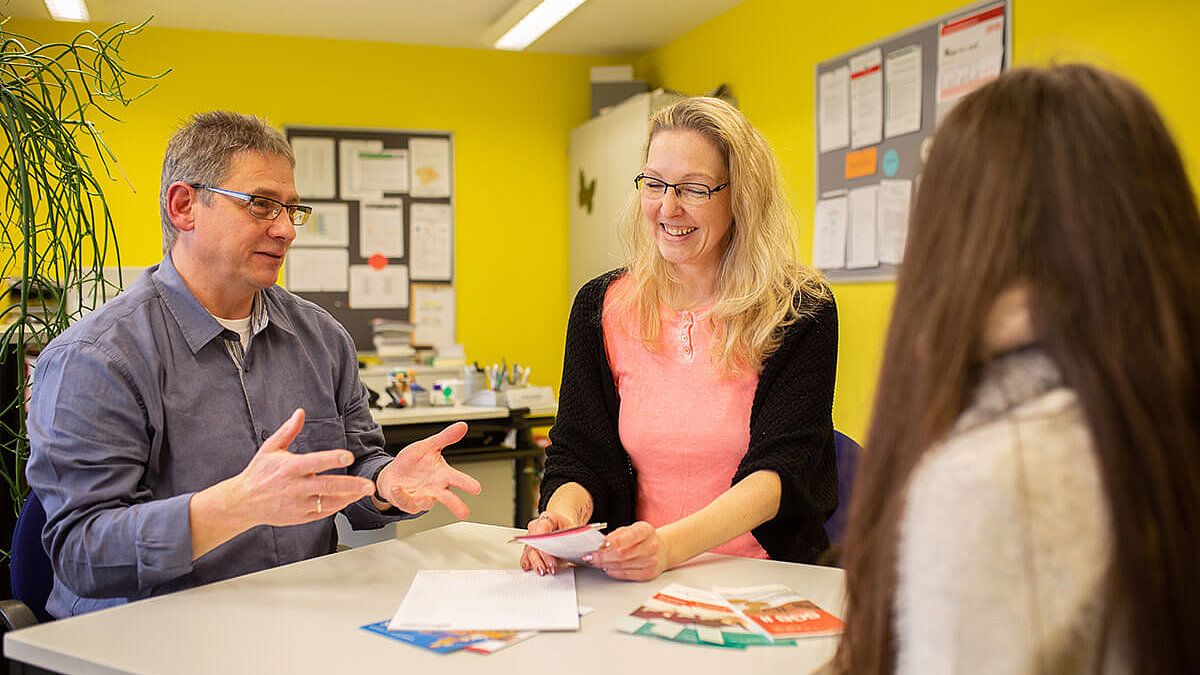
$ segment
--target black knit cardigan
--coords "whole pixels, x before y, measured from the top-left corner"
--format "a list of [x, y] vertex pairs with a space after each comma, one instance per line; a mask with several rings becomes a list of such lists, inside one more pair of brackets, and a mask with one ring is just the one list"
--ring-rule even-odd
[[[832, 423], [832, 403], [836, 370], [837, 316], [834, 301], [824, 301], [794, 323], [783, 328], [783, 343], [763, 364], [751, 410], [749, 447], [732, 480], [732, 485], [758, 470], [775, 471], [781, 479], [782, 493], [777, 516], [751, 532], [772, 559], [811, 563], [830, 545], [823, 524], [838, 506], [838, 487]], [[587, 283], [577, 294], [568, 323], [563, 371], [556, 422], [551, 430], [538, 506], [543, 510], [554, 491], [569, 481], [581, 484], [593, 499], [593, 522], [607, 522], [609, 530], [634, 522], [637, 481], [631, 459], [621, 444], [618, 432], [618, 400], [604, 345], [602, 325], [603, 302], [608, 287], [624, 270], [614, 270]]]

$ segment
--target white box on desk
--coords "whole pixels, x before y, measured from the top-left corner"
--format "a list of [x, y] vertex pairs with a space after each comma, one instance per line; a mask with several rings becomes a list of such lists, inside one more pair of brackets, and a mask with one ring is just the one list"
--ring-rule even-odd
[[509, 408], [531, 408], [552, 406], [556, 404], [553, 389], [548, 386], [527, 386], [507, 389], [502, 392], [506, 403]]
[[483, 390], [472, 393], [463, 404], [467, 405], [490, 407], [527, 408], [545, 407], [557, 405], [553, 390], [550, 386], [527, 386], [506, 389], [498, 392], [493, 390]]

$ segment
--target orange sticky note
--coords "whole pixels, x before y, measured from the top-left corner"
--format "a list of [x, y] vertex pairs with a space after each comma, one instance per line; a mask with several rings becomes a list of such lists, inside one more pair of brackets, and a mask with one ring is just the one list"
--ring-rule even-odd
[[845, 161], [845, 177], [847, 180], [860, 177], [872, 175], [876, 173], [877, 160], [877, 147], [872, 147], [861, 150], [847, 153]]

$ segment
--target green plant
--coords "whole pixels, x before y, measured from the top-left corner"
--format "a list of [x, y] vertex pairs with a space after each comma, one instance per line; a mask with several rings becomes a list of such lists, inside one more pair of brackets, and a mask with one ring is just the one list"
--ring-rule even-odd
[[[28, 385], [25, 359], [63, 331], [69, 324], [119, 289], [119, 282], [106, 281], [102, 270], [111, 256], [119, 268], [120, 260], [112, 218], [94, 167], [98, 163], [109, 183], [114, 180], [110, 168], [119, 165], [92, 120], [100, 116], [117, 120], [106, 108], [125, 106], [155, 87], [147, 82], [166, 75], [146, 76], [131, 72], [123, 65], [120, 50], [124, 39], [139, 32], [146, 23], [130, 28], [119, 23], [101, 32], [83, 31], [69, 42], [45, 43], [5, 31], [6, 18], [0, 25], [0, 182], [4, 185], [0, 206], [4, 217], [0, 246], [0, 278], [11, 304], [0, 312], [0, 363], [16, 374], [16, 389], [0, 383], [0, 474], [11, 498], [0, 509], [18, 510], [25, 494], [24, 467], [29, 451], [24, 409]], [[136, 95], [128, 93], [134, 80], [145, 84]]]

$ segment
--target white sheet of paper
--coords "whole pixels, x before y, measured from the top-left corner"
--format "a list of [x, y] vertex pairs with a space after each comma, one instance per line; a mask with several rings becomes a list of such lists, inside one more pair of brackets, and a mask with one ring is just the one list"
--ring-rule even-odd
[[344, 248], [294, 248], [287, 254], [287, 289], [294, 292], [345, 292], [348, 288], [348, 250]]
[[408, 267], [404, 265], [388, 265], [378, 271], [368, 265], [350, 265], [349, 270], [349, 287], [348, 302], [351, 309], [374, 309], [403, 308], [409, 306]]
[[412, 138], [409, 143], [409, 155], [411, 169], [410, 194], [414, 197], [448, 197], [450, 193], [450, 143], [448, 139], [428, 138]]
[[410, 264], [412, 268], [412, 278], [422, 280], [449, 281], [452, 276], [452, 213], [450, 204], [437, 204], [413, 203], [410, 209]]
[[820, 152], [822, 153], [846, 147], [849, 143], [849, 68], [844, 66], [819, 75], [819, 120]]
[[418, 572], [400, 606], [388, 626], [388, 630], [578, 630], [580, 625], [573, 569], [565, 569], [554, 575], [540, 576], [519, 570], [422, 570]]
[[359, 153], [376, 153], [383, 150], [383, 140], [361, 140], [339, 139], [338, 144], [339, 172], [339, 182], [340, 200], [375, 200], [384, 198], [381, 190], [364, 190], [359, 187], [359, 175], [361, 171]]
[[320, 203], [312, 205], [313, 211], [305, 225], [296, 228], [296, 238], [293, 243], [293, 247], [322, 247], [349, 246], [349, 205], [344, 203]]
[[879, 184], [878, 203], [878, 254], [880, 262], [898, 265], [902, 260], [907, 234], [912, 181], [908, 180], [881, 180]]
[[977, 10], [940, 25], [938, 35], [937, 105], [936, 118], [938, 123], [961, 97], [997, 77], [1001, 70], [1003, 62], [1005, 13], [1003, 3], [997, 3]]
[[889, 138], [917, 131], [921, 128], [922, 108], [922, 47], [918, 44], [913, 44], [888, 54], [885, 63], [885, 93], [886, 99], [885, 136]]
[[848, 196], [842, 196], [821, 200], [816, 204], [814, 223], [813, 266], [823, 269], [840, 269], [845, 267], [846, 263], [848, 204]]
[[605, 537], [599, 530], [604, 527], [605, 523], [594, 523], [586, 526], [551, 533], [544, 535], [526, 535], [514, 537], [514, 541], [520, 542], [564, 560], [568, 560], [577, 564], [586, 564], [582, 559], [583, 555], [596, 551], [604, 541]]
[[415, 326], [412, 336], [413, 343], [420, 345], [433, 345], [441, 351], [442, 347], [454, 344], [456, 340], [456, 301], [455, 288], [449, 285], [427, 284], [411, 284], [411, 294], [410, 321]]
[[335, 166], [335, 140], [331, 138], [318, 138], [298, 137], [291, 140], [291, 145], [296, 161], [294, 173], [295, 186], [302, 200], [311, 199], [332, 199], [336, 197]]
[[409, 176], [408, 151], [404, 149], [384, 149], [376, 152], [359, 152], [357, 156], [357, 170], [354, 177], [356, 182], [355, 188], [356, 192], [365, 193], [383, 192], [398, 193], [408, 192]]
[[879, 143], [882, 139], [883, 113], [882, 78], [882, 49], [876, 48], [850, 58], [850, 100], [851, 144], [853, 148], [859, 148]]
[[876, 267], [879, 262], [876, 243], [877, 235], [877, 201], [879, 185], [870, 185], [849, 190], [849, 223], [847, 268], [857, 268]]
[[359, 256], [368, 259], [371, 255], [380, 254], [390, 258], [403, 258], [405, 254], [404, 245], [404, 203], [402, 199], [387, 199], [376, 201], [360, 201], [359, 222]]

